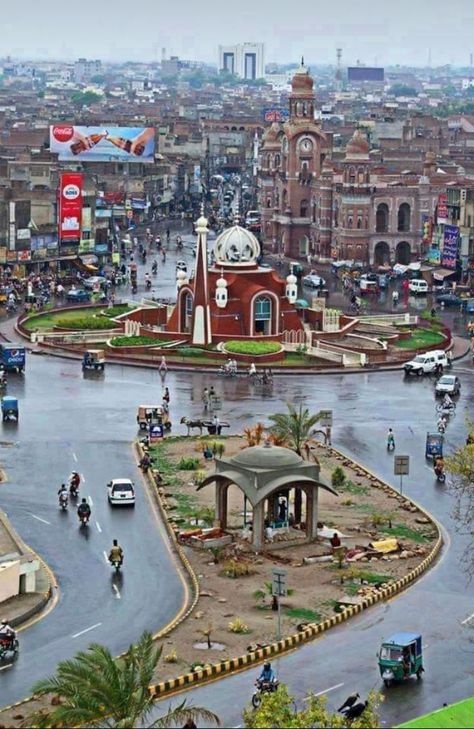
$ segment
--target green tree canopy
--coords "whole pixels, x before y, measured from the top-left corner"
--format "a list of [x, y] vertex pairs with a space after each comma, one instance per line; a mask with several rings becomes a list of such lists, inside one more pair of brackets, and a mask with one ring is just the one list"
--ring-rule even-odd
[[73, 104], [79, 108], [83, 106], [89, 106], [101, 100], [102, 98], [101, 94], [95, 92], [90, 90], [84, 92], [80, 91], [74, 92], [71, 96], [71, 100]]
[[404, 96], [416, 96], [419, 94], [415, 88], [405, 84], [394, 84], [389, 88], [389, 93], [397, 97]]

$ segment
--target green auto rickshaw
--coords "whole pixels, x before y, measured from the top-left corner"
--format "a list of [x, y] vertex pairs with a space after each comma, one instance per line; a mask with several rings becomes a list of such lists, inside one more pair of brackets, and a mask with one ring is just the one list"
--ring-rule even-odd
[[378, 657], [378, 662], [380, 673], [386, 687], [390, 686], [393, 682], [401, 682], [414, 676], [420, 680], [424, 671], [422, 655], [422, 639], [421, 634], [408, 632], [401, 632], [393, 635], [383, 642]]

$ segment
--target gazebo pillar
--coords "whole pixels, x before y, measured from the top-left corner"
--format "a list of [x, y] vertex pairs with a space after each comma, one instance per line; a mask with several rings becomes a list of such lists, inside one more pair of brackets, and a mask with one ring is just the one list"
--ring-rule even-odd
[[254, 549], [259, 550], [262, 548], [263, 541], [264, 523], [264, 501], [261, 501], [253, 507], [252, 541]]
[[311, 541], [315, 541], [317, 538], [318, 510], [318, 492], [319, 490], [317, 486], [313, 486], [307, 493], [306, 523], [307, 527], [307, 538]]
[[216, 483], [215, 502], [216, 519], [218, 520], [221, 528], [226, 530], [227, 526], [227, 501], [228, 503], [227, 495], [228, 489], [227, 485]]

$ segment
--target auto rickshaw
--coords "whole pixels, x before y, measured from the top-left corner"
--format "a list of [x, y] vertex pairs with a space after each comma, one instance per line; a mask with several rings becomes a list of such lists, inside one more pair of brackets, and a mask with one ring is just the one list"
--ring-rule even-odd
[[18, 420], [19, 418], [18, 400], [16, 398], [9, 396], [3, 396], [1, 402], [2, 418], [3, 422], [11, 420]]
[[424, 671], [422, 655], [422, 638], [421, 634], [408, 632], [402, 632], [393, 635], [383, 642], [378, 657], [378, 662], [380, 673], [386, 687], [388, 687], [394, 682], [400, 682], [415, 676], [420, 680]]
[[137, 423], [141, 431], [142, 430], [149, 430], [151, 426], [157, 425], [163, 427], [168, 430], [171, 428], [171, 423], [167, 414], [162, 406], [152, 405], [154, 406], [146, 405], [142, 405], [138, 407], [137, 419]]
[[133, 263], [131, 263], [129, 267], [130, 271], [130, 280], [132, 285], [137, 285], [137, 264]]
[[82, 362], [82, 370], [88, 370], [90, 369], [104, 371], [105, 363], [105, 355], [104, 350], [98, 350], [88, 349], [84, 354]]
[[441, 433], [428, 432], [426, 437], [425, 456], [428, 459], [433, 459], [433, 460], [437, 457], [443, 457], [443, 447], [444, 437]]

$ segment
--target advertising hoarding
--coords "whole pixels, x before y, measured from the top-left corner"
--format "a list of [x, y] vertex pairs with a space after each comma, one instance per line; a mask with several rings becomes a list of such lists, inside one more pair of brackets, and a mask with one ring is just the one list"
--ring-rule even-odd
[[50, 151], [58, 156], [59, 161], [122, 162], [154, 162], [155, 130], [151, 127], [117, 127], [81, 126], [61, 124], [50, 126]]
[[288, 121], [289, 117], [289, 110], [283, 107], [282, 108], [278, 108], [267, 108], [263, 110], [263, 119], [265, 123], [282, 122]]
[[442, 265], [449, 269], [455, 269], [456, 265], [459, 242], [459, 228], [456, 226], [446, 225], [444, 231], [444, 243], [442, 259]]
[[370, 82], [384, 82], [384, 67], [373, 67], [357, 66], [355, 67], [348, 67], [348, 78], [349, 82], [365, 81]]
[[83, 176], [81, 173], [71, 172], [63, 172], [60, 179], [59, 202], [59, 240], [64, 241], [69, 244], [79, 243], [81, 235], [82, 202]]
[[440, 193], [438, 197], [437, 214], [437, 221], [438, 225], [441, 224], [447, 223], [448, 219], [447, 197], [447, 193]]

